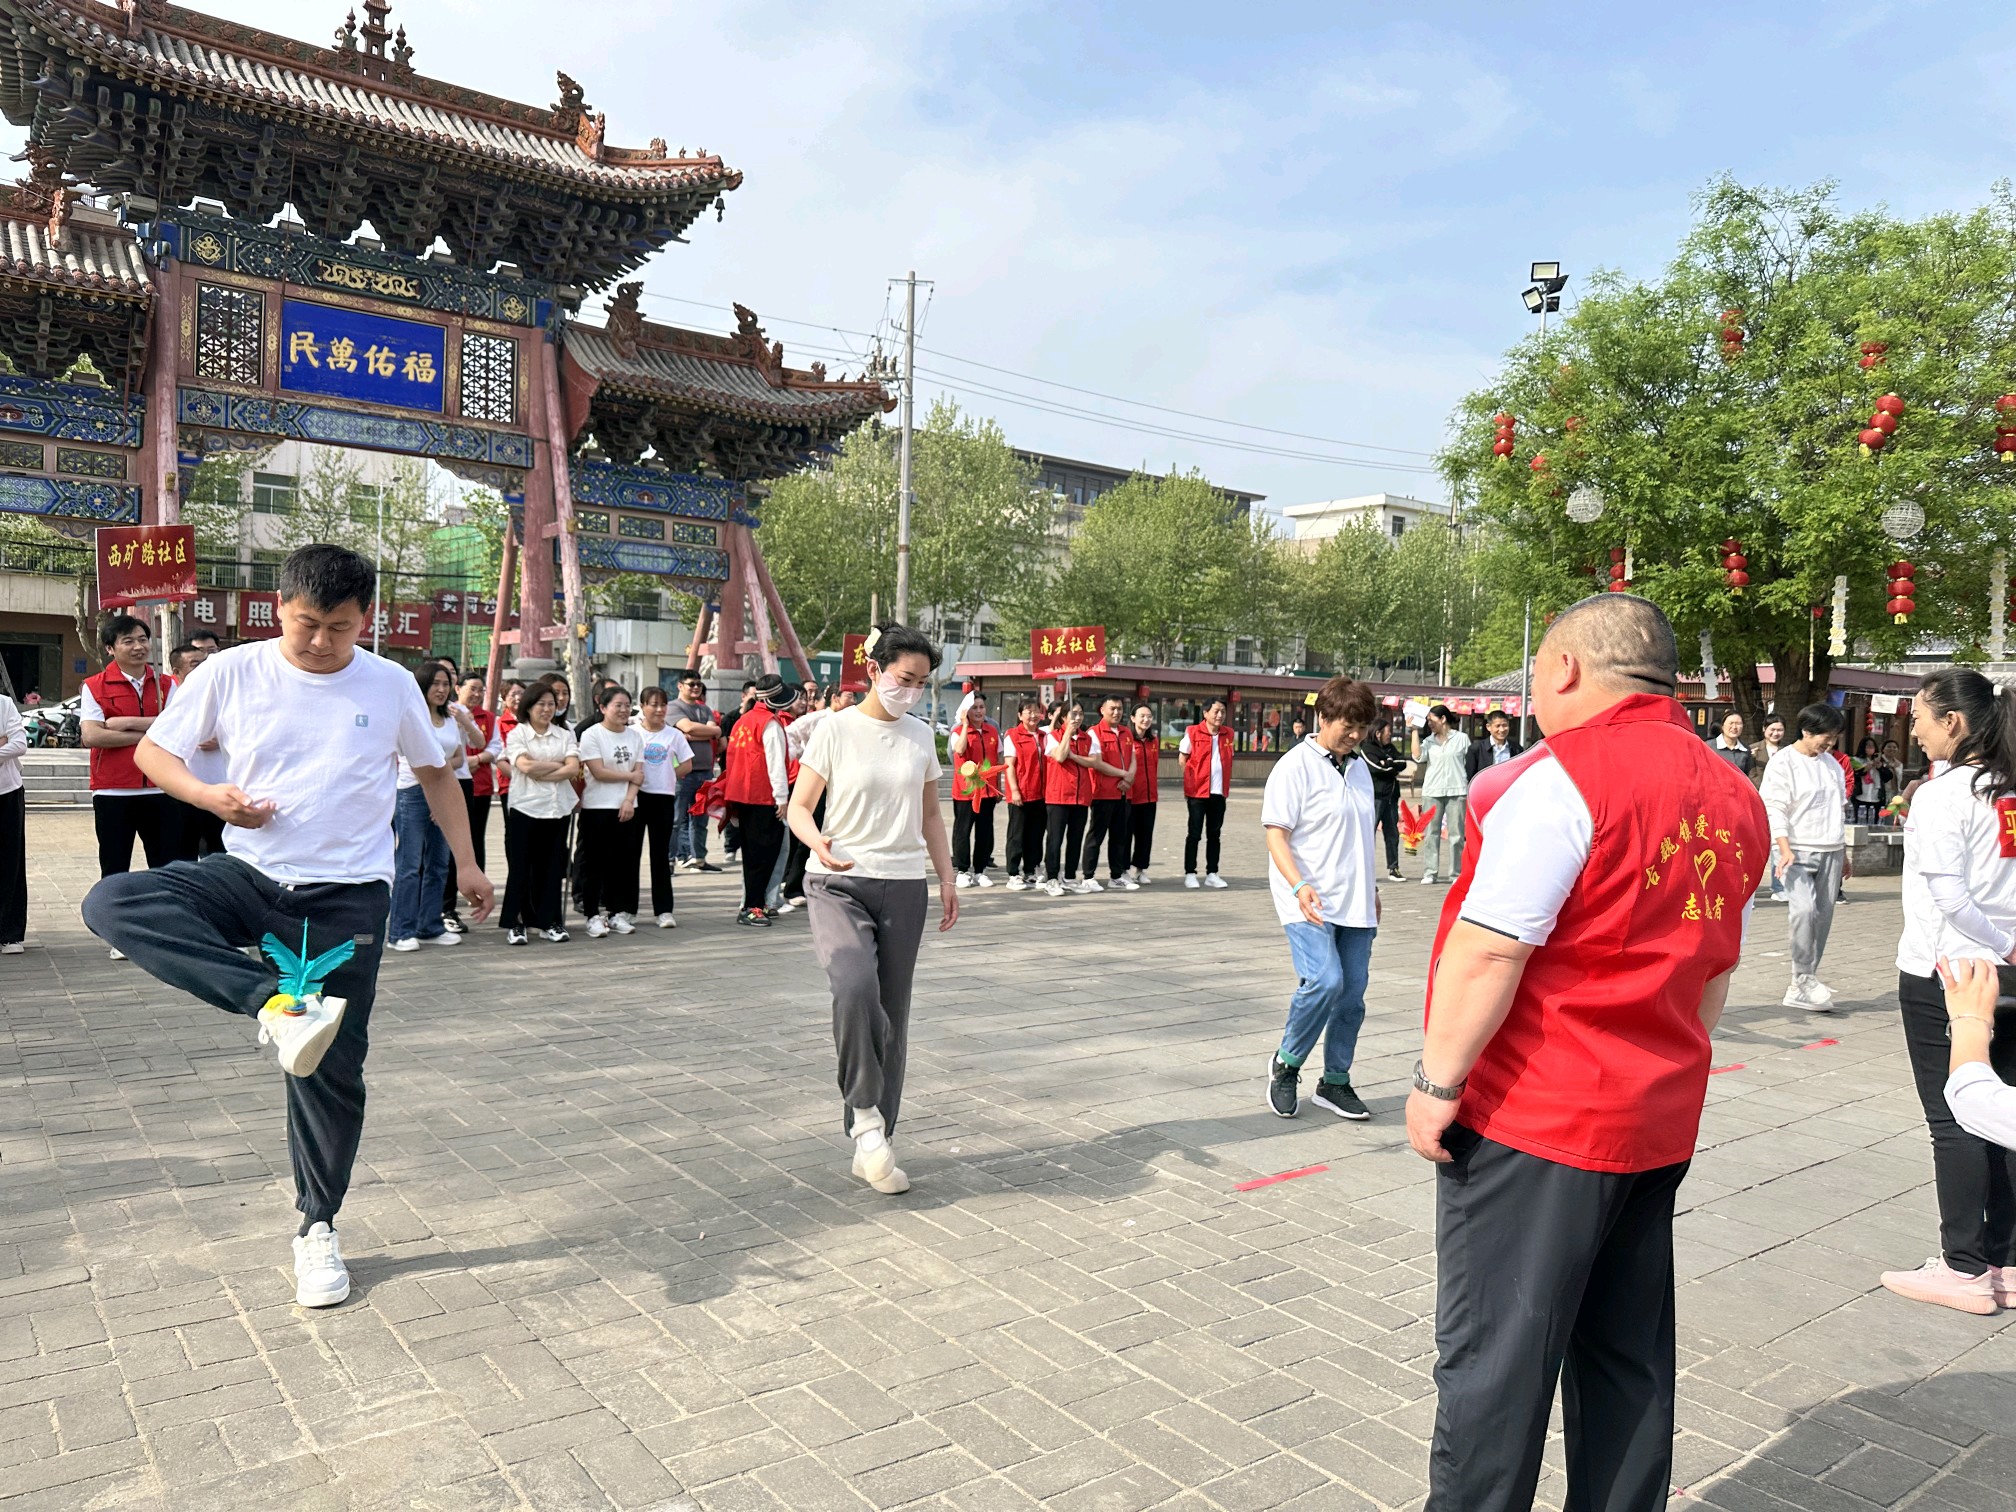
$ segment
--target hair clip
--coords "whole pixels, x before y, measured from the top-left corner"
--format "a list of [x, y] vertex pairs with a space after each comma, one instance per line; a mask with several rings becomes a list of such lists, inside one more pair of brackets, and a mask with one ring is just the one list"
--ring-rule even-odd
[[879, 641], [881, 634], [880, 627], [872, 627], [863, 640], [862, 650], [864, 655], [872, 654]]

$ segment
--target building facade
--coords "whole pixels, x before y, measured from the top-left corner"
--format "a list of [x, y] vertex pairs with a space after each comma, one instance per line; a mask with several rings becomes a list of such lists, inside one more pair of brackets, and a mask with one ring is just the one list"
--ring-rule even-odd
[[1370, 527], [1390, 541], [1399, 541], [1407, 531], [1430, 519], [1448, 522], [1452, 511], [1447, 503], [1383, 493], [1287, 506], [1280, 511], [1293, 527], [1295, 543], [1312, 556], [1323, 541], [1345, 529]]

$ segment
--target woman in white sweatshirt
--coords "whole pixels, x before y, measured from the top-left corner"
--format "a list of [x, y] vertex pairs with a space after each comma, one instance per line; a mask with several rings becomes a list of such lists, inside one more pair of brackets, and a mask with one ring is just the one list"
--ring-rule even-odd
[[1903, 1296], [1982, 1315], [2016, 1304], [2016, 1152], [1969, 1132], [1956, 1117], [1947, 1097], [1952, 1058], [1966, 1036], [1993, 1072], [2016, 1077], [2016, 1018], [1987, 1012], [1988, 1024], [1955, 1023], [1938, 972], [1941, 962], [2006, 962], [2016, 955], [2016, 695], [1968, 668], [1947, 668], [1926, 679], [1913, 702], [1913, 732], [1930, 759], [1951, 763], [1917, 788], [1905, 823], [1904, 930], [1898, 947], [1899, 997], [1907, 1051], [1932, 1140], [1942, 1250], [1918, 1269], [1883, 1273], [1882, 1285]]
[[1843, 878], [1847, 790], [1843, 769], [1832, 753], [1845, 724], [1841, 711], [1827, 704], [1812, 704], [1798, 712], [1796, 741], [1782, 745], [1772, 757], [1760, 788], [1775, 852], [1774, 877], [1782, 881], [1789, 902], [1788, 941], [1794, 977], [1782, 1003], [1815, 1012], [1831, 1010], [1834, 995], [1817, 978]]

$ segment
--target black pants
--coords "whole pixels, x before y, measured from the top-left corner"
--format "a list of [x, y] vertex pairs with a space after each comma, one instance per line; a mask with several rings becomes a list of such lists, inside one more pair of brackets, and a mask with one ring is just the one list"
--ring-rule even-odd
[[[488, 794], [476, 795], [473, 778], [465, 777], [458, 780], [462, 790], [470, 834], [473, 855], [479, 869], [487, 869], [487, 825], [493, 797]], [[442, 901], [443, 917], [459, 917], [460, 898], [454, 868], [452, 863]]]
[[1513, 1150], [1456, 1125], [1443, 1140], [1455, 1160], [1437, 1168], [1437, 1405], [1426, 1512], [1530, 1512], [1558, 1376], [1561, 1383], [1568, 1485], [1565, 1506], [1573, 1512], [1657, 1512], [1667, 1506], [1674, 1426], [1675, 1324], [1672, 1227], [1675, 1199], [1687, 1162], [1629, 1175], [1588, 1172]]
[[[1941, 1248], [1947, 1263], [1962, 1274], [1978, 1277], [1988, 1265], [2016, 1264], [2016, 1152], [1985, 1141], [1961, 1128], [1944, 1099], [1950, 1054], [1949, 1027], [1942, 987], [1936, 978], [1899, 973], [1899, 999], [1908, 1057], [1931, 1136], [1936, 1192], [1940, 1212]], [[2016, 1014], [1999, 1012], [1989, 1050], [1991, 1066], [2004, 1081], [2016, 1080]]]
[[1388, 872], [1397, 872], [1400, 845], [1399, 828], [1399, 794], [1397, 790], [1383, 794], [1375, 792], [1375, 831], [1383, 831]]
[[505, 816], [505, 847], [508, 872], [499, 925], [510, 930], [563, 929], [565, 916], [563, 890], [568, 864], [568, 819], [531, 818], [507, 805]]
[[175, 809], [181, 806], [159, 791], [129, 796], [94, 795], [93, 804], [101, 878], [130, 871], [134, 839], [141, 841], [149, 869], [163, 867], [178, 858], [180, 839]]
[[25, 846], [25, 789], [18, 788], [0, 796], [0, 944], [18, 943], [25, 939], [28, 896], [27, 892]]
[[583, 809], [577, 813], [577, 854], [580, 872], [582, 908], [589, 919], [601, 914], [636, 914], [638, 904], [640, 855], [646, 827], [636, 814], [624, 822], [616, 809]]
[[[385, 882], [282, 885], [235, 857], [223, 855], [102, 879], [85, 898], [81, 911], [88, 928], [151, 975], [226, 1011], [253, 1017], [275, 991], [318, 992], [347, 1000], [340, 1028], [315, 1072], [306, 1078], [285, 1076], [289, 1138], [299, 1209], [306, 1222], [333, 1222], [348, 1189], [364, 1121], [366, 1095], [363, 1071], [391, 893]], [[352, 950], [324, 975], [302, 971], [347, 944]], [[260, 945], [264, 958], [245, 953]]]
[[176, 808], [175, 820], [178, 836], [178, 859], [195, 861], [224, 851], [223, 835], [225, 826], [222, 818], [202, 808], [169, 798]]
[[1010, 805], [1008, 812], [1006, 846], [1006, 869], [1011, 877], [1018, 875], [1033, 881], [1041, 865], [1046, 831], [1046, 806], [1041, 799], [1029, 799], [1018, 805]]
[[784, 844], [787, 833], [772, 804], [730, 804], [730, 812], [740, 830], [740, 856], [743, 873], [745, 910], [765, 908], [767, 889], [777, 858]]
[[980, 873], [992, 868], [994, 857], [995, 812], [1001, 800], [997, 797], [986, 797], [981, 800], [979, 813], [975, 813], [972, 800], [953, 798], [953, 832], [951, 846], [952, 861], [955, 873]]
[[1129, 844], [1132, 868], [1145, 874], [1149, 866], [1158, 804], [1154, 802], [1142, 803], [1131, 803], [1129, 809]]
[[1046, 804], [1045, 881], [1075, 878], [1078, 874], [1081, 850], [1088, 812], [1087, 806], [1080, 804]]
[[640, 791], [638, 795], [638, 819], [644, 826], [649, 863], [652, 913], [662, 915], [674, 912], [673, 849], [682, 830], [680, 801], [676, 794], [660, 794]]
[[1221, 854], [1221, 838], [1227, 798], [1221, 794], [1201, 798], [1186, 797], [1188, 820], [1184, 853], [1184, 870], [1186, 875], [1198, 873], [1198, 851], [1200, 835], [1205, 841], [1206, 871], [1215, 874], [1219, 869]]
[[1106, 850], [1110, 879], [1118, 880], [1130, 864], [1129, 838], [1130, 804], [1125, 798], [1092, 800], [1083, 860], [1085, 877], [1090, 878], [1096, 873], [1102, 844]]
[[[779, 889], [784, 900], [803, 902], [806, 897], [806, 874], [810, 853], [809, 848], [786, 825], [786, 865]], [[827, 802], [823, 793], [813, 812], [814, 823], [823, 828]]]

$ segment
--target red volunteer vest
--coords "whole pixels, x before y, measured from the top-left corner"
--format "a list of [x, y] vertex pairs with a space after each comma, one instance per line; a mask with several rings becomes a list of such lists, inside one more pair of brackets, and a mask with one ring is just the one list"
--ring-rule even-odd
[[1491, 831], [1490, 810], [1515, 779], [1549, 751], [1581, 795], [1593, 820], [1592, 852], [1547, 942], [1531, 954], [1507, 1017], [1472, 1069], [1458, 1114], [1462, 1124], [1501, 1144], [1571, 1167], [1602, 1172], [1641, 1172], [1689, 1160], [1693, 1154], [1710, 1062], [1710, 1041], [1697, 1013], [1704, 986], [1738, 962], [1744, 907], [1769, 868], [1768, 823], [1758, 796], [1745, 778], [1701, 741], [1679, 704], [1668, 698], [1636, 694], [1512, 762], [1480, 772], [1468, 795], [1471, 824], [1462, 873], [1445, 902], [1431, 961], [1430, 994], [1446, 936], [1460, 913]]
[[[1044, 759], [1045, 780], [1044, 799], [1045, 803], [1067, 806], [1082, 806], [1090, 803], [1089, 769], [1069, 761], [1052, 758], [1046, 755]], [[1082, 730], [1070, 738], [1069, 752], [1083, 757], [1090, 754], [1091, 739], [1088, 732]], [[1049, 736], [1045, 733], [1045, 748], [1047, 752]]]
[[1000, 797], [1003, 792], [1003, 781], [999, 771], [984, 778], [968, 779], [960, 770], [967, 761], [977, 761], [982, 769], [998, 765], [1000, 760], [1002, 736], [998, 728], [990, 722], [984, 722], [978, 730], [968, 732], [962, 750], [954, 760], [953, 795], [955, 801], [963, 801], [978, 797], [982, 799]]
[[776, 801], [770, 779], [762, 739], [764, 730], [776, 720], [776, 714], [760, 703], [738, 718], [729, 737], [727, 751], [730, 758], [724, 776], [726, 802], [774, 807]]
[[[1189, 754], [1184, 758], [1183, 777], [1184, 794], [1186, 798], [1211, 796], [1211, 763], [1212, 737], [1208, 727], [1201, 723], [1191, 726], [1187, 733], [1190, 745]], [[1230, 726], [1220, 728], [1216, 738], [1221, 764], [1221, 777], [1224, 792], [1229, 793], [1234, 751], [1234, 737]]]
[[1160, 746], [1159, 737], [1142, 737], [1129, 729], [1133, 750], [1138, 757], [1136, 775], [1127, 795], [1134, 805], [1158, 803]]
[[[492, 769], [494, 790], [497, 795], [507, 794], [510, 785], [511, 769], [507, 759], [500, 753], [499, 761]], [[496, 714], [496, 733], [502, 743], [508, 744], [510, 734], [519, 724], [518, 718], [507, 710]]]
[[1019, 724], [1007, 731], [1003, 739], [1012, 760], [1016, 787], [1025, 802], [1043, 802], [1046, 785], [1043, 753], [1048, 737], [1047, 731], [1040, 725], [1033, 730], [1025, 730]]
[[[142, 687], [138, 690], [116, 666], [110, 666], [84, 681], [106, 718], [159, 716], [165, 706], [172, 682], [159, 677], [151, 665], [145, 672]], [[129, 790], [155, 787], [140, 770], [135, 755], [138, 745], [114, 748], [94, 748], [89, 751], [89, 785], [92, 790]]]
[[487, 747], [488, 739], [496, 730], [496, 716], [486, 709], [472, 708], [467, 711], [472, 721], [486, 739], [483, 745], [465, 745], [465, 753], [468, 757], [473, 796], [493, 796], [496, 790], [494, 774], [502, 768], [489, 765], [476, 766], [475, 759]]
[[[1102, 720], [1093, 727], [1101, 747], [1101, 760], [1124, 771], [1133, 755], [1133, 740], [1130, 726], [1110, 727]], [[1095, 800], [1108, 800], [1126, 797], [1119, 779], [1094, 771], [1090, 773], [1091, 797]]]

